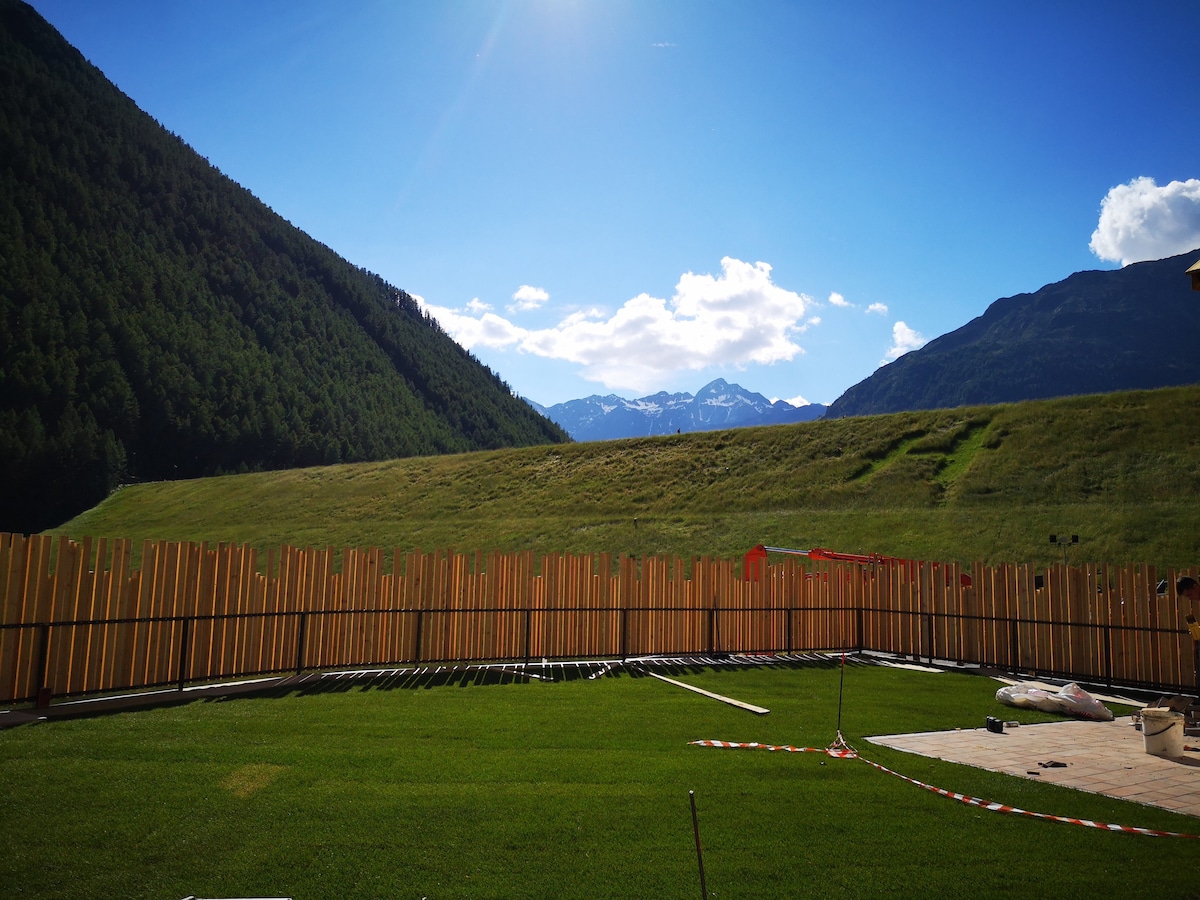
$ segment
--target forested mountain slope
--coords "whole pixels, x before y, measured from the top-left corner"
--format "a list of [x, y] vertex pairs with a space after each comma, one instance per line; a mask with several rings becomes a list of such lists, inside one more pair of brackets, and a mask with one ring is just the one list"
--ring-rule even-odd
[[224, 472], [376, 459], [562, 441], [566, 434], [511, 393], [506, 383], [450, 339], [404, 292], [348, 262], [292, 226], [146, 115], [23, 2], [0, 0], [0, 461], [0, 531], [38, 531], [94, 504], [120, 481], [183, 478]]

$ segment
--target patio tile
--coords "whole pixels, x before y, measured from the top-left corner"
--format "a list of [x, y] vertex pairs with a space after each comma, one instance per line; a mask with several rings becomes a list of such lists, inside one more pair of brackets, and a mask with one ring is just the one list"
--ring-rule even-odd
[[[1125, 717], [1106, 723], [1069, 720], [1061, 722], [1012, 727], [999, 734], [981, 728], [909, 735], [886, 735], [867, 738], [871, 743], [917, 754], [1151, 805], [1200, 817], [1200, 751], [1187, 750], [1179, 760], [1146, 754], [1141, 733], [1132, 727], [1132, 719]], [[1066, 762], [1065, 767], [1043, 767], [1038, 764], [1051, 761]], [[1184, 746], [1196, 746], [1198, 742], [1191, 740]]]

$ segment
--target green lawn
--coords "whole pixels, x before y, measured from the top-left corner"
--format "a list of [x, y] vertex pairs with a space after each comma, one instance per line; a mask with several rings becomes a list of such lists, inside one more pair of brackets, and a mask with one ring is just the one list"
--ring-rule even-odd
[[[826, 747], [836, 731], [839, 672], [835, 665], [788, 668], [696, 669], [675, 677], [773, 710], [761, 717], [629, 672], [597, 679], [496, 683], [477, 672], [436, 682], [399, 679], [180, 706], [0, 731], [0, 895], [7, 897], [202, 897], [288, 896], [296, 898], [698, 897], [699, 887], [688, 797], [695, 790], [710, 894], [716, 897], [1068, 897], [1195, 896], [1200, 884], [1200, 841], [1124, 835], [988, 812], [933, 795], [851, 759], [691, 747], [692, 739], [718, 739]], [[994, 699], [996, 683], [983, 677], [852, 665], [846, 669], [843, 733], [867, 757], [940, 787], [1044, 812], [1181, 832], [1200, 833], [1200, 819], [878, 748], [862, 740], [864, 735], [980, 725], [989, 713], [1036, 722], [1048, 717], [1001, 708]]]

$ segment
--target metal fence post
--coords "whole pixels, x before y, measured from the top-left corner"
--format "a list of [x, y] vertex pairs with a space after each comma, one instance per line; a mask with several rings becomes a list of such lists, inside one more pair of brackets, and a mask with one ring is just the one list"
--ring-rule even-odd
[[527, 607], [525, 619], [525, 644], [524, 653], [525, 665], [529, 664], [531, 656], [531, 631], [532, 607]]
[[1113, 685], [1112, 646], [1111, 623], [1105, 622], [1104, 627], [1105, 667], [1106, 683], [1110, 689]]
[[48, 687], [47, 683], [49, 659], [49, 642], [51, 625], [47, 623], [39, 624], [39, 642], [36, 683], [34, 695], [39, 708], [48, 705], [48, 697], [43, 694]]
[[1019, 673], [1020, 669], [1019, 644], [1018, 619], [1014, 617], [1010, 622], [1010, 662], [1011, 668], [1014, 673]]
[[183, 691], [186, 681], [186, 673], [189, 661], [189, 649], [192, 618], [183, 618], [182, 625], [181, 636], [178, 660], [178, 690]]
[[301, 612], [297, 639], [296, 662], [296, 676], [302, 675], [306, 646], [306, 640], [308, 616], [308, 612]]
[[415, 640], [414, 663], [419, 663], [422, 655], [422, 646], [424, 610], [418, 610], [417, 613]]
[[934, 655], [934, 633], [933, 612], [924, 612], [927, 654], [928, 663], [932, 664]]

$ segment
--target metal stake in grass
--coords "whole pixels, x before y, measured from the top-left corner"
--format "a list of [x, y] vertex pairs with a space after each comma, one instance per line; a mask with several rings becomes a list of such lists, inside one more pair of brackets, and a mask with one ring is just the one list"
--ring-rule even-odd
[[826, 751], [832, 755], [843, 756], [847, 755], [856, 756], [856, 751], [847, 744], [841, 732], [842, 703], [845, 667], [845, 652], [843, 649], [842, 654], [839, 681], [839, 696], [837, 730], [835, 741]]
[[689, 790], [689, 794], [695, 841], [698, 862], [702, 900], [707, 900], [708, 895], [706, 889], [705, 874], [703, 862], [701, 844], [698, 823], [698, 819], [694, 794], [694, 790]]
[[841, 657], [841, 662], [839, 684], [839, 698], [837, 728], [837, 735], [840, 740], [841, 736], [842, 702], [844, 682], [845, 662], [845, 651], [843, 650]]

